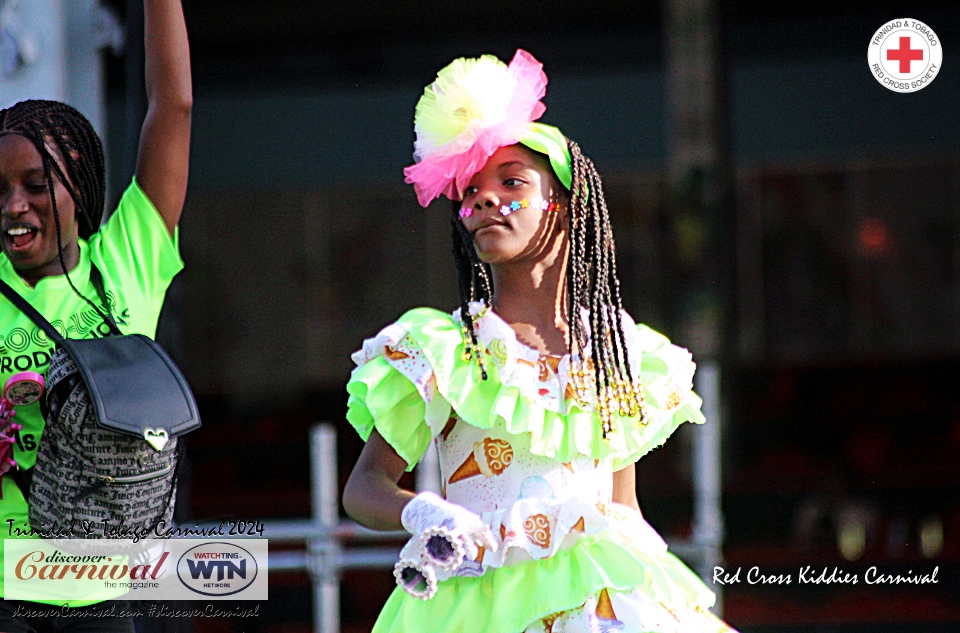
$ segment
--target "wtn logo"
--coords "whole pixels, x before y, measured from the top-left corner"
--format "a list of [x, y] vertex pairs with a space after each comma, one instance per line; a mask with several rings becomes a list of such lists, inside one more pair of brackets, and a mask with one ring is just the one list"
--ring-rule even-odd
[[243, 579], [247, 579], [247, 560], [242, 560], [237, 564], [229, 560], [221, 560], [217, 561], [209, 560], [189, 560], [188, 558], [187, 563], [191, 577], [195, 580], [202, 578], [209, 581], [216, 569], [216, 581], [223, 581], [225, 578], [233, 580], [236, 575]]
[[245, 548], [233, 543], [219, 542], [210, 542], [198, 545], [187, 550], [180, 558], [177, 565], [177, 574], [182, 584], [193, 592], [207, 596], [227, 596], [240, 593], [254, 582], [258, 569], [258, 562], [255, 556]]

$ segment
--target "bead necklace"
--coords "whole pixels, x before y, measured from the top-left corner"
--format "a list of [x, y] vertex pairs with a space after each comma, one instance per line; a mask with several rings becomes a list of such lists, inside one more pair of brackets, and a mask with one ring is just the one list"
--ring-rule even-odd
[[[639, 417], [638, 424], [642, 426], [648, 423], [647, 407], [641, 381], [635, 378], [632, 383], [624, 378], [622, 372], [616, 370], [614, 379], [600, 393], [597, 403], [597, 409], [601, 422], [601, 429], [605, 440], [609, 440], [609, 436], [617, 430], [613, 420], [614, 413], [618, 413], [622, 417]], [[586, 406], [588, 393], [596, 391], [596, 375], [592, 360], [588, 358], [585, 363], [571, 358], [569, 376], [574, 389], [576, 399], [582, 408]]]

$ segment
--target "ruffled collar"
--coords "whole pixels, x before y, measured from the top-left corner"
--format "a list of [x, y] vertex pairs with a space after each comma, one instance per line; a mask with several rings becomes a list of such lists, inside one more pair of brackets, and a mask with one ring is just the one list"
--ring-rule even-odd
[[[496, 364], [500, 381], [503, 385], [516, 388], [548, 410], [563, 414], [575, 403], [580, 410], [592, 411], [595, 404], [595, 393], [589, 389], [585, 399], [577, 399], [570, 378], [571, 360], [578, 361], [580, 354], [558, 356], [546, 354], [525, 344], [518, 339], [516, 332], [501, 316], [481, 302], [470, 302], [468, 307], [473, 318], [477, 339]], [[642, 352], [634, 321], [626, 311], [620, 311], [633, 375], [639, 375]], [[581, 318], [589, 337], [584, 352], [588, 358], [591, 352], [589, 313], [581, 309]], [[456, 309], [451, 316], [456, 323], [461, 323], [461, 309]]]
[[[601, 459], [613, 455], [615, 471], [664, 441], [684, 421], [703, 422], [699, 398], [691, 391], [694, 366], [688, 350], [672, 345], [666, 337], [622, 314], [623, 326], [632, 365], [640, 368], [634, 375], [642, 381], [648, 412], [646, 420], [614, 414], [615, 432], [605, 437], [591, 402], [584, 404], [569, 396], [569, 358], [547, 357], [518, 341], [512, 328], [493, 312], [476, 317], [477, 335], [487, 361], [488, 379], [483, 381], [475, 360], [464, 361], [465, 346], [458, 313], [451, 314], [425, 308], [411, 310], [365, 343], [354, 356], [357, 365], [347, 389], [351, 395], [348, 419], [366, 433], [376, 425], [383, 436], [393, 438], [391, 445], [409, 447], [403, 454], [410, 464], [415, 463], [431, 436], [440, 434], [452, 415], [479, 429], [502, 427], [509, 434], [530, 433], [530, 452], [566, 462], [578, 455]], [[422, 428], [414, 423], [419, 417], [426, 423]], [[419, 443], [411, 449], [415, 437]]]

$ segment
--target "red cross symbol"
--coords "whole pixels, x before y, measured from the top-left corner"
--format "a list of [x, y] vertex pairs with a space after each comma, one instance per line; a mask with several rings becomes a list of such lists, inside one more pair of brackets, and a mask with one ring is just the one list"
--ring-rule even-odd
[[889, 49], [887, 52], [887, 59], [891, 61], [899, 61], [899, 73], [910, 73], [910, 61], [921, 61], [923, 58], [923, 49], [910, 49], [910, 36], [899, 37], [900, 49]]

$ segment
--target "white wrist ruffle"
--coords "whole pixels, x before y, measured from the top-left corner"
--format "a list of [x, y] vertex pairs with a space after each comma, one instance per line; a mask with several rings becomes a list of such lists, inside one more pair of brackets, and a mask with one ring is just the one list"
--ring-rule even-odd
[[420, 535], [418, 541], [418, 548], [420, 556], [424, 563], [442, 570], [452, 571], [456, 570], [466, 557], [475, 558], [477, 554], [476, 547], [473, 543], [462, 538], [457, 538], [457, 534], [445, 526], [439, 526], [426, 529]]
[[433, 565], [425, 561], [421, 554], [420, 537], [414, 536], [409, 540], [401, 551], [398, 562], [394, 565], [394, 576], [398, 586], [411, 595], [422, 600], [427, 600], [433, 597], [437, 590], [437, 576]]

